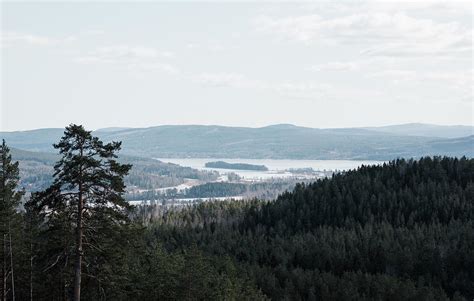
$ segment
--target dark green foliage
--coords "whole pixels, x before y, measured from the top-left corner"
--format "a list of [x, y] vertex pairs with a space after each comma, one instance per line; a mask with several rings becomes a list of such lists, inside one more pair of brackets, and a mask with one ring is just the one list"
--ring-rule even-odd
[[0, 296], [3, 300], [15, 298], [18, 294], [15, 288], [15, 281], [17, 286], [22, 283], [23, 277], [20, 261], [22, 257], [20, 254], [22, 249], [18, 242], [21, 235], [21, 218], [16, 210], [24, 193], [18, 190], [19, 174], [19, 162], [12, 162], [10, 151], [4, 140], [0, 146], [0, 227], [0, 273]]
[[245, 274], [245, 271], [238, 269], [230, 258], [206, 255], [194, 245], [179, 251], [169, 252], [164, 250], [153, 231], [145, 231], [143, 244], [129, 259], [129, 265], [133, 268], [133, 272], [128, 275], [132, 280], [128, 289], [128, 297], [132, 300], [266, 300], [265, 296], [261, 293]]
[[[119, 248], [119, 240], [123, 237], [128, 223], [129, 205], [122, 197], [125, 187], [123, 178], [132, 166], [120, 164], [116, 160], [116, 153], [120, 148], [120, 143], [116, 142], [105, 144], [81, 126], [71, 125], [66, 129], [62, 138], [55, 146], [59, 151], [61, 157], [54, 167], [54, 182], [49, 188], [34, 195], [27, 206], [34, 208], [45, 218], [45, 239], [48, 249], [44, 259], [47, 264], [44, 268], [56, 271], [57, 281], [64, 282], [58, 295], [59, 297], [65, 291], [77, 300], [80, 293], [81, 278], [84, 278], [84, 284], [90, 282], [101, 291], [105, 285], [114, 286], [115, 280], [119, 275], [111, 262], [119, 262], [122, 255]], [[74, 264], [74, 277], [69, 276], [71, 264]], [[106, 269], [104, 265], [107, 261], [110, 270]], [[74, 284], [68, 282], [73, 277]], [[74, 293], [69, 292], [74, 288]]]
[[0, 210], [1, 216], [7, 218], [14, 214], [24, 192], [18, 191], [18, 184], [20, 179], [19, 174], [19, 162], [12, 162], [12, 157], [9, 149], [4, 140], [0, 146]]
[[211, 197], [236, 196], [245, 194], [250, 186], [242, 183], [213, 182], [215, 183], [208, 183], [192, 187], [186, 190], [183, 196], [188, 198]]
[[266, 295], [273, 299], [314, 299], [355, 300], [362, 299], [405, 300], [428, 300], [458, 297], [470, 298], [474, 297], [474, 159], [441, 158], [435, 157], [415, 161], [397, 160], [382, 166], [364, 167], [307, 185], [297, 185], [293, 192], [284, 194], [273, 202], [249, 202], [203, 204], [178, 211], [161, 211], [155, 215], [156, 233], [170, 250], [176, 250], [196, 244], [206, 253], [221, 256], [229, 256], [244, 268]]

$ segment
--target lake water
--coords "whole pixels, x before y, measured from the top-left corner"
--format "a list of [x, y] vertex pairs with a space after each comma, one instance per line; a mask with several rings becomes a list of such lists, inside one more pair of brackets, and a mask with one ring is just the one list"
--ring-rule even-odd
[[[270, 159], [237, 159], [215, 158], [156, 158], [161, 161], [172, 163], [201, 170], [217, 171], [221, 174], [226, 174], [230, 172], [233, 172], [245, 179], [252, 180], [274, 178], [278, 178], [293, 177], [297, 175], [288, 171], [290, 169], [311, 168], [316, 171], [343, 171], [357, 168], [362, 165], [374, 165], [383, 163], [383, 161], [368, 161], [346, 160], [296, 160], [284, 159], [280, 160]], [[223, 161], [230, 163], [244, 163], [256, 165], [265, 165], [270, 170], [266, 171], [261, 171], [239, 170], [228, 169], [208, 168], [204, 166], [206, 162]]]

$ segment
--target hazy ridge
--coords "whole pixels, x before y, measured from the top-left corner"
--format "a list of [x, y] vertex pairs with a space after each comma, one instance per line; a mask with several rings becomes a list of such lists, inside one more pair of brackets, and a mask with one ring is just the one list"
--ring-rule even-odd
[[[445, 126], [421, 124], [410, 124], [370, 128], [346, 128], [322, 129], [302, 127], [286, 124], [280, 124], [258, 128], [194, 125], [169, 125], [144, 128], [110, 128], [97, 130], [94, 134], [106, 141], [122, 141], [123, 154], [152, 158], [157, 157], [196, 158], [200, 157], [235, 158], [307, 159], [361, 159], [388, 160], [399, 157], [417, 157], [429, 155], [473, 156], [474, 152], [473, 148], [474, 142], [473, 127], [465, 126]], [[40, 129], [31, 131], [9, 132], [0, 132], [0, 138], [4, 139], [13, 147], [33, 151], [53, 151], [52, 144], [56, 142], [63, 133], [63, 129]]]

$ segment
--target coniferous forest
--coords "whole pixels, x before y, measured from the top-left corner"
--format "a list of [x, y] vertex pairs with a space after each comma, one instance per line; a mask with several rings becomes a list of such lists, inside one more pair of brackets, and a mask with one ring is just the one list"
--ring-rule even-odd
[[133, 170], [133, 166], [116, 161], [121, 147], [120, 142], [105, 143], [79, 125], [70, 125], [55, 146], [60, 156], [54, 168], [53, 181], [49, 187], [25, 197], [20, 182], [18, 164], [13, 161], [5, 140], [0, 149], [1, 161], [0, 170], [1, 300], [380, 300], [471, 300], [474, 296], [474, 159], [449, 157], [425, 157], [418, 159], [397, 159], [379, 166], [365, 166], [308, 184], [300, 184], [272, 201], [258, 200], [207, 202], [196, 205], [173, 208], [155, 205], [131, 207], [124, 198], [124, 177]]

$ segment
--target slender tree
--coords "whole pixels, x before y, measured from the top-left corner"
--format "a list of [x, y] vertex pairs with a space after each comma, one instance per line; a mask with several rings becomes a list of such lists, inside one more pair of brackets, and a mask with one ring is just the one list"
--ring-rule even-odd
[[39, 245], [38, 240], [39, 235], [41, 226], [44, 221], [42, 215], [35, 211], [35, 208], [33, 207], [31, 202], [27, 202], [24, 207], [25, 211], [23, 217], [23, 237], [24, 243], [23, 247], [25, 251], [26, 255], [25, 256], [28, 267], [23, 270], [28, 271], [29, 275], [27, 280], [29, 288], [29, 292], [28, 293], [30, 301], [32, 301], [34, 293], [35, 270], [37, 266], [35, 260], [39, 251], [37, 250]]
[[[0, 229], [0, 234], [3, 240], [2, 281], [2, 299], [6, 300], [10, 290], [13, 301], [15, 298], [15, 283], [13, 266], [14, 256], [12, 241], [12, 221], [17, 213], [16, 210], [24, 193], [23, 191], [18, 190], [19, 176], [19, 162], [12, 162], [10, 150], [3, 139], [0, 148], [0, 156], [1, 160], [0, 171], [0, 216], [1, 220]], [[10, 277], [10, 288], [8, 288], [8, 280]]]
[[[122, 197], [125, 188], [123, 178], [132, 166], [118, 163], [116, 152], [120, 150], [121, 142], [113, 142], [105, 144], [80, 125], [73, 124], [65, 128], [64, 136], [54, 146], [62, 156], [54, 167], [54, 182], [46, 191], [37, 194], [33, 199], [45, 215], [49, 225], [58, 224], [58, 218], [62, 219], [61, 225], [71, 228], [74, 235], [74, 241], [70, 243], [73, 250], [74, 265], [73, 282], [73, 300], [80, 300], [84, 261], [89, 252], [94, 253], [106, 251], [100, 246], [100, 233], [108, 233], [107, 229], [127, 222], [129, 205]], [[94, 276], [88, 272], [88, 276]]]

